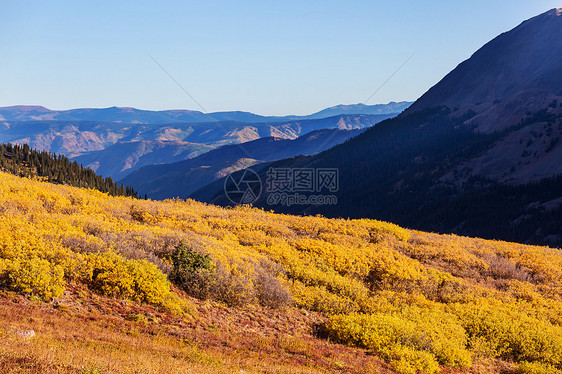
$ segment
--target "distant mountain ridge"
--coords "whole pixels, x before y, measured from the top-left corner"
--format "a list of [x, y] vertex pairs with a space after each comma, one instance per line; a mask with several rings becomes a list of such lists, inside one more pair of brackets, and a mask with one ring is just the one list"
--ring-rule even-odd
[[312, 131], [329, 128], [350, 129], [359, 129], [373, 126], [383, 120], [394, 116], [397, 114], [384, 114], [380, 115], [344, 115], [312, 120], [299, 120], [271, 123], [248, 123], [232, 121], [192, 123], [154, 124], [127, 124], [111, 122], [79, 121], [8, 121], [0, 122], [0, 142], [22, 144], [26, 143], [36, 149], [59, 153], [72, 157], [95, 151], [100, 151], [120, 142], [159, 141], [169, 141], [197, 143], [213, 147], [250, 141], [269, 136], [291, 139]]
[[413, 102], [404, 101], [400, 102], [391, 102], [387, 104], [367, 105], [363, 104], [339, 105], [328, 108], [307, 116], [308, 119], [315, 119], [329, 117], [342, 114], [362, 114], [375, 115], [395, 113], [401, 113], [413, 104]]
[[344, 114], [354, 115], [359, 114], [398, 114], [408, 107], [412, 103], [403, 101], [398, 103], [392, 102], [385, 104], [367, 105], [361, 104], [346, 106], [335, 106], [310, 115], [298, 116], [294, 115], [282, 116], [264, 116], [242, 111], [231, 111], [208, 113], [208, 114], [192, 110], [172, 110], [154, 111], [125, 107], [93, 108], [84, 108], [65, 110], [53, 110], [40, 106], [22, 106], [0, 107], [0, 120], [11, 121], [42, 121], [47, 120], [70, 121], [90, 121], [141, 124], [192, 123], [223, 121], [231, 121], [253, 123], [264, 123], [324, 118]]

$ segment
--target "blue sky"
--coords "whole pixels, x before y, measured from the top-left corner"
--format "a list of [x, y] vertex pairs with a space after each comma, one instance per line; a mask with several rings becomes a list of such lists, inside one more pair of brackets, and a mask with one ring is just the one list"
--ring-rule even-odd
[[411, 55], [416, 54], [367, 104], [404, 100], [414, 100], [490, 39], [516, 26], [525, 19], [562, 5], [560, 1], [537, 0], [405, 1], [127, 1], [0, 1], [0, 44], [2, 51], [0, 70], [0, 106], [23, 104], [43, 105], [53, 109], [86, 107], [130, 106], [147, 109], [200, 109], [147, 54], [152, 55], [207, 111], [242, 110], [268, 115], [307, 114], [333, 105], [363, 102]]

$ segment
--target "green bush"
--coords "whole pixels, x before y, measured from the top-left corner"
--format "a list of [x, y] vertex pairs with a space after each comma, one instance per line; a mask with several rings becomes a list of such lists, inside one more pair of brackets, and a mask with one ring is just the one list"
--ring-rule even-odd
[[185, 290], [188, 294], [201, 299], [209, 298], [212, 285], [212, 281], [211, 277], [214, 269], [210, 256], [189, 248], [183, 241], [176, 247], [172, 257], [173, 269], [170, 275], [171, 280]]

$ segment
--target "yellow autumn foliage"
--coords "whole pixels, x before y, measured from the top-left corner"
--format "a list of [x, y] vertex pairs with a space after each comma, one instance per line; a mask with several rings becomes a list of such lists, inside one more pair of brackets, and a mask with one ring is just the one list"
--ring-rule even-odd
[[332, 340], [371, 350], [386, 360], [395, 371], [402, 373], [436, 373], [440, 367], [467, 368], [478, 358], [500, 358], [518, 363], [520, 373], [559, 372], [562, 368], [562, 253], [557, 249], [407, 230], [392, 224], [368, 219], [352, 220], [282, 215], [248, 207], [222, 208], [193, 201], [168, 200], [161, 202], [109, 196], [98, 191], [66, 187], [0, 173], [0, 286], [47, 300], [59, 297], [69, 282], [81, 282], [100, 294], [156, 305], [180, 314], [189, 304], [174, 293], [167, 275], [172, 274], [174, 250], [181, 241], [191, 252], [207, 256], [213, 265], [204, 270], [181, 278], [198, 284], [177, 284], [197, 297], [213, 299], [233, 307], [257, 304], [267, 307], [296, 307], [323, 314], [328, 320], [324, 330]]

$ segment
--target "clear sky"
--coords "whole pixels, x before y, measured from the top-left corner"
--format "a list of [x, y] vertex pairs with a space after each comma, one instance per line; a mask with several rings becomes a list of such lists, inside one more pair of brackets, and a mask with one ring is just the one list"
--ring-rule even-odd
[[267, 0], [245, 1], [16, 1], [0, 0], [0, 41], [2, 60], [0, 64], [0, 106], [23, 104], [44, 106], [54, 109], [86, 107], [130, 106], [146, 109], [200, 109], [148, 55], [152, 55], [207, 111], [242, 110], [268, 115], [307, 114], [333, 105], [363, 102], [411, 55], [416, 54], [367, 104], [416, 99], [457, 65], [493, 37], [516, 26], [524, 20], [555, 7], [562, 7], [562, 1], [536, 0], [489, 0], [347, 1]]

